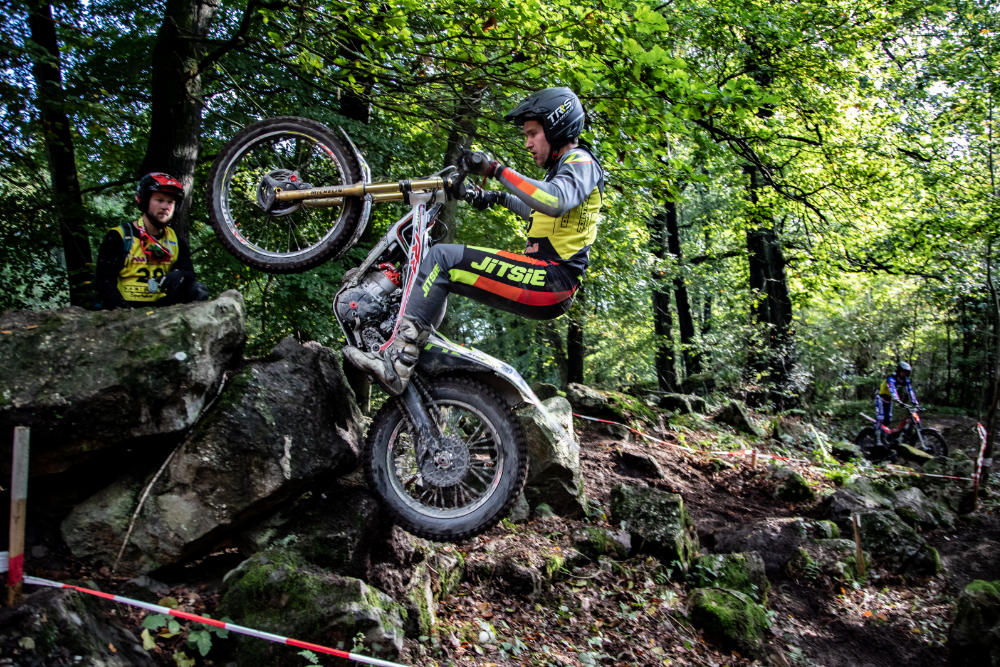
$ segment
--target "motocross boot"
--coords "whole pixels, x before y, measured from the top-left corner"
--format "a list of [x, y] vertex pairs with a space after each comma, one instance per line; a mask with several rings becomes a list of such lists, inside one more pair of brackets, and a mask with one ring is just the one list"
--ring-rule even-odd
[[380, 352], [367, 352], [355, 347], [348, 346], [343, 349], [344, 357], [355, 366], [371, 375], [392, 395], [399, 395], [404, 391], [419, 357], [420, 352], [432, 329], [411, 318], [403, 316], [400, 320], [395, 337], [389, 347]]

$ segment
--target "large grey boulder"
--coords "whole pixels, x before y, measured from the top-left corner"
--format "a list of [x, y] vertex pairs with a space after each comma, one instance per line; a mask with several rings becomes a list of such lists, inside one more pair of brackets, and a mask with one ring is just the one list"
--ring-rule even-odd
[[856, 477], [851, 479], [846, 485], [838, 489], [824, 500], [825, 509], [829, 517], [846, 531], [850, 526], [850, 518], [853, 514], [874, 511], [892, 511], [894, 506], [891, 490], [876, 488], [869, 479]]
[[371, 553], [381, 536], [389, 528], [385, 525], [386, 517], [376, 496], [364, 486], [339, 481], [313, 490], [261, 520], [254, 522], [232, 539], [243, 553], [249, 555], [271, 548], [277, 548], [295, 552], [311, 563], [339, 574], [363, 578], [367, 577]]
[[[224, 372], [238, 363], [245, 339], [244, 306], [240, 293], [231, 290], [212, 301], [155, 309], [129, 309], [97, 312], [74, 308], [52, 311], [6, 311], [0, 315], [0, 422], [0, 433], [9, 433], [17, 424], [31, 427], [32, 475], [41, 475], [62, 472], [81, 462], [141, 440], [179, 434], [192, 426], [218, 389]], [[9, 436], [0, 438], [0, 477], [9, 472]]]
[[705, 413], [707, 410], [707, 405], [705, 399], [699, 396], [691, 394], [666, 393], [660, 397], [658, 404], [660, 408], [680, 414]]
[[[845, 587], [849, 587], [862, 580], [857, 555], [856, 545], [853, 540], [830, 538], [803, 542], [786, 566], [786, 573], [794, 579], [806, 582], [815, 587], [832, 591]], [[868, 562], [871, 558], [863, 552], [862, 557]]]
[[640, 552], [651, 553], [667, 564], [675, 563], [686, 573], [698, 548], [698, 538], [693, 522], [680, 495], [651, 488], [616, 485], [611, 492], [611, 521], [613, 525], [620, 525], [630, 534], [632, 547]]
[[[338, 575], [319, 568], [294, 553], [273, 549], [256, 554], [225, 576], [217, 614], [253, 628], [339, 649], [392, 660], [400, 654], [404, 636], [405, 610], [382, 592], [355, 578]], [[232, 640], [237, 665], [300, 666], [302, 657], [286, 646], [253, 638], [239, 637]]]
[[529, 468], [524, 495], [533, 507], [543, 503], [550, 506], [555, 513], [566, 516], [576, 516], [582, 514], [586, 507], [580, 463], [580, 447], [574, 436], [572, 406], [566, 398], [555, 396], [541, 403], [549, 415], [561, 426], [568, 437], [560, 438], [548, 425], [537, 408], [532, 406], [522, 409], [519, 416], [526, 435], [529, 455]]
[[289, 338], [281, 342], [268, 358], [251, 362], [228, 382], [217, 403], [171, 457], [151, 486], [146, 480], [127, 479], [116, 482], [75, 507], [62, 524], [63, 537], [75, 556], [89, 561], [114, 561], [144, 488], [149, 486], [149, 497], [143, 502], [121, 564], [122, 572], [140, 573], [183, 560], [215, 545], [219, 539], [322, 480], [328, 480], [356, 467], [361, 442], [360, 413], [341, 371], [339, 355], [315, 343], [302, 345]]

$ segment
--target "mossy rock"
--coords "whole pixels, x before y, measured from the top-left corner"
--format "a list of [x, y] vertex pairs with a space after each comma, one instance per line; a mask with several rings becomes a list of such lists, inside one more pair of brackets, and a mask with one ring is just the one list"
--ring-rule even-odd
[[[791, 578], [806, 582], [814, 587], [829, 590], [850, 586], [855, 582], [863, 581], [857, 559], [856, 544], [850, 540], [834, 538], [817, 540], [801, 544], [786, 566], [786, 572]], [[870, 555], [862, 553], [867, 563], [870, 559]]]
[[631, 541], [628, 534], [622, 531], [614, 531], [597, 526], [588, 526], [574, 534], [574, 547], [583, 554], [594, 560], [604, 557], [620, 560], [627, 558], [631, 545]]
[[702, 629], [707, 637], [716, 642], [724, 649], [738, 651], [745, 656], [753, 658], [763, 658], [766, 645], [765, 639], [770, 627], [770, 621], [765, 607], [744, 593], [726, 588], [700, 588], [693, 591], [689, 599], [690, 604], [689, 619], [694, 626]]
[[804, 477], [797, 471], [786, 466], [775, 466], [772, 470], [772, 476], [777, 482], [776, 494], [778, 498], [791, 502], [802, 502], [814, 500], [816, 496], [815, 492]]
[[611, 516], [613, 525], [620, 525], [630, 534], [633, 550], [654, 555], [666, 564], [679, 566], [680, 571], [687, 572], [698, 547], [698, 539], [694, 524], [680, 495], [651, 488], [616, 485], [611, 492]]
[[1000, 666], [1000, 580], [991, 581], [975, 580], [967, 585], [958, 598], [956, 617], [949, 632], [948, 645], [952, 665], [993, 667]]
[[[242, 624], [261, 630], [350, 651], [359, 634], [363, 637], [364, 653], [388, 659], [397, 658], [402, 648], [406, 610], [383, 593], [359, 580], [325, 571], [309, 563], [296, 554], [273, 549], [256, 554], [225, 576], [218, 616], [229, 616]], [[301, 665], [300, 657], [278, 645], [241, 636], [232, 642], [237, 663], [249, 665]]]
[[750, 419], [746, 406], [736, 400], [732, 400], [722, 408], [714, 417], [714, 422], [729, 425], [739, 433], [744, 433], [753, 436], [761, 437], [764, 435], [762, 430]]
[[875, 512], [860, 513], [861, 534], [864, 547], [871, 552], [877, 562], [883, 565], [893, 572], [905, 576], [927, 577], [938, 574], [942, 568], [940, 556], [937, 550], [929, 545], [916, 531], [893, 512]]
[[765, 564], [760, 554], [756, 552], [739, 552], [723, 554], [710, 554], [698, 557], [693, 563], [687, 581], [693, 586], [701, 588], [723, 588], [740, 591], [750, 596], [759, 603], [766, 603], [770, 585], [765, 572]]

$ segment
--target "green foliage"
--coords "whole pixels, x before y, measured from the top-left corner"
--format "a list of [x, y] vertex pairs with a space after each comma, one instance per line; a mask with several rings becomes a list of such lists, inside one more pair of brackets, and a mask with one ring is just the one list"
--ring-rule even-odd
[[[570, 85], [580, 94], [590, 114], [584, 137], [597, 149], [608, 176], [603, 220], [582, 291], [569, 315], [553, 322], [528, 322], [454, 298], [444, 333], [514, 364], [530, 380], [564, 384], [567, 374], [566, 326], [570, 318], [584, 327], [585, 380], [609, 387], [656, 385], [656, 354], [670, 352], [680, 380], [694, 354], [722, 392], [753, 392], [767, 376], [751, 369], [755, 352], [769, 337], [755, 322], [760, 297], [749, 288], [747, 235], [768, 226], [786, 261], [783, 271], [793, 309], [791, 373], [811, 403], [867, 398], [885, 369], [901, 357], [913, 363], [921, 399], [981, 408], [996, 347], [987, 275], [996, 273], [998, 213], [993, 123], [1000, 58], [998, 14], [980, 0], [963, 0], [947, 8], [904, 0], [861, 7], [845, 0], [780, 4], [744, 0], [608, 3], [593, 8], [562, 0], [545, 4], [442, 0], [365, 5], [339, 0], [259, 5], [223, 0], [216, 8], [199, 80], [204, 110], [191, 213], [191, 244], [200, 278], [214, 294], [236, 288], [246, 296], [250, 353], [264, 354], [286, 335], [339, 347], [342, 338], [329, 307], [344, 270], [363, 256], [382, 230], [403, 212], [399, 205], [376, 206], [370, 230], [349, 257], [304, 274], [275, 276], [249, 270], [224, 253], [208, 227], [203, 188], [211, 161], [224, 142], [250, 121], [291, 113], [345, 128], [364, 152], [378, 181], [433, 174], [457, 142], [477, 146], [524, 173], [541, 176], [502, 115], [528, 92], [546, 85]], [[55, 6], [64, 87], [93, 249], [108, 228], [135, 214], [130, 191], [149, 136], [150, 65], [162, 14], [116, 0]], [[0, 202], [0, 308], [53, 308], [68, 304], [63, 260], [31, 70], [33, 49], [24, 8], [1, 17]], [[524, 224], [503, 210], [477, 212], [460, 205], [447, 234], [458, 241], [520, 251]], [[659, 253], [648, 225], [667, 200], [677, 203], [680, 253]], [[686, 287], [695, 329], [687, 348], [681, 345], [676, 286]], [[672, 295], [670, 330], [655, 334], [654, 289]], [[750, 166], [763, 178], [762, 187], [748, 191]]]
[[[141, 635], [143, 646], [147, 651], [156, 647], [158, 643], [163, 643], [172, 653], [177, 666], [197, 664], [195, 660], [191, 659], [181, 647], [186, 646], [197, 651], [201, 657], [206, 657], [212, 648], [213, 636], [223, 639], [228, 637], [229, 631], [219, 627], [192, 622], [181, 622], [172, 616], [158, 613], [146, 616], [142, 622], [143, 629]], [[161, 604], [174, 608], [178, 607], [176, 599], [171, 598], [161, 599]]]

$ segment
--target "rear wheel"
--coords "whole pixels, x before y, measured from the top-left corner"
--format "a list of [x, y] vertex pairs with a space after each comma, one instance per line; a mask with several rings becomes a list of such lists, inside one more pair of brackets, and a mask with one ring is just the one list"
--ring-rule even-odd
[[347, 141], [317, 121], [294, 117], [276, 117], [251, 124], [227, 143], [214, 161], [208, 180], [208, 199], [211, 224], [223, 246], [241, 262], [268, 272], [281, 273], [299, 272], [315, 267], [345, 251], [359, 225], [364, 225], [364, 203], [359, 197], [346, 197], [339, 206], [316, 208], [297, 202], [276, 202], [274, 192], [304, 188], [353, 184], [362, 181], [362, 167]]
[[873, 427], [867, 426], [869, 427], [863, 427], [856, 437], [855, 439], [855, 443], [861, 450], [863, 455], [867, 458], [871, 458], [875, 445], [875, 433]]

